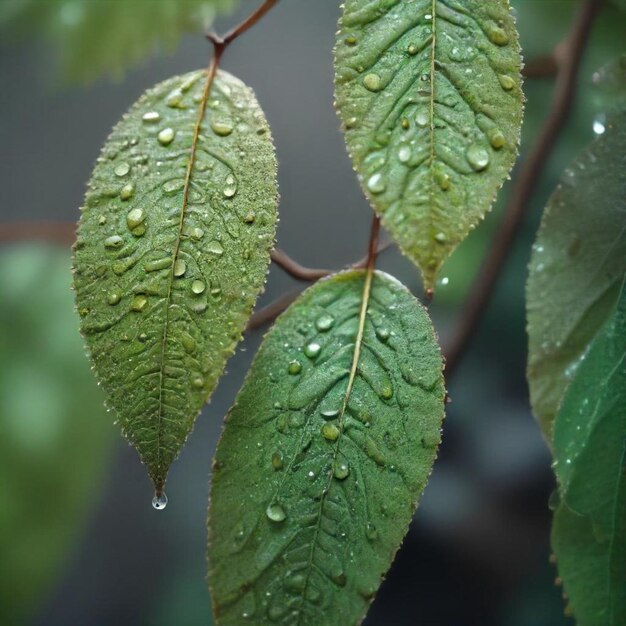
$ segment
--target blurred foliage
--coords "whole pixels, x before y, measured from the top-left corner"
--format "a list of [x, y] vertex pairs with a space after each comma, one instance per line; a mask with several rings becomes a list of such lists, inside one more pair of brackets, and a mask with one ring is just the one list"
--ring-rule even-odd
[[26, 33], [33, 30], [51, 40], [59, 46], [65, 77], [88, 82], [105, 73], [118, 76], [159, 48], [170, 52], [175, 49], [182, 33], [200, 31], [209, 27], [217, 13], [232, 9], [240, 0], [3, 0], [0, 6], [0, 30], [5, 36]]
[[554, 436], [555, 467], [562, 503], [555, 517], [552, 539], [560, 574], [579, 626], [620, 626], [626, 622], [626, 290], [622, 289], [617, 309], [595, 339], [565, 395], [555, 421]]
[[13, 624], [38, 608], [37, 604], [47, 593], [77, 535], [93, 500], [89, 495], [98, 496], [101, 475], [114, 430], [86, 360], [70, 291], [69, 252], [28, 245], [1, 250], [0, 257], [0, 426], [2, 434], [0, 441], [0, 574], [0, 623]]
[[601, 131], [605, 128], [607, 120], [611, 118], [614, 114], [626, 108], [626, 52], [618, 58], [604, 65], [594, 73], [592, 79], [595, 88], [593, 92], [592, 100], [597, 110], [597, 114], [594, 124], [596, 130]]

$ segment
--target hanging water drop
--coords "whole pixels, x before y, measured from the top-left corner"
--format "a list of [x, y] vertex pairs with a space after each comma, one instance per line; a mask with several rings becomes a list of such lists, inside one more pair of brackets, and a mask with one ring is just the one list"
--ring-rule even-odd
[[167, 507], [168, 499], [164, 492], [159, 495], [156, 493], [152, 500], [152, 505], [155, 510], [163, 510]]
[[226, 185], [223, 190], [224, 197], [231, 198], [236, 194], [237, 190], [235, 178], [232, 174], [229, 174], [226, 179]]
[[177, 277], [182, 277], [185, 273], [187, 268], [185, 260], [179, 259], [175, 261], [174, 268], [174, 276]]
[[411, 152], [411, 148], [408, 146], [401, 146], [398, 152], [398, 158], [401, 163], [407, 163], [411, 158], [412, 153]]
[[134, 192], [134, 186], [132, 183], [128, 183], [121, 189], [120, 194], [120, 198], [125, 201], [130, 199], [133, 196]]
[[335, 466], [334, 470], [333, 475], [337, 480], [344, 480], [348, 477], [349, 473], [349, 466], [345, 463], [340, 463]]
[[289, 363], [288, 369], [288, 373], [291, 375], [296, 375], [300, 373], [302, 369], [301, 363], [299, 361], [295, 360]]
[[510, 76], [503, 74], [499, 76], [499, 81], [502, 88], [506, 91], [511, 91], [515, 87], [515, 83], [514, 79]]
[[506, 142], [505, 136], [504, 136], [503, 132], [498, 129], [492, 129], [489, 134], [489, 138], [491, 146], [495, 149], [498, 150], [505, 146]]

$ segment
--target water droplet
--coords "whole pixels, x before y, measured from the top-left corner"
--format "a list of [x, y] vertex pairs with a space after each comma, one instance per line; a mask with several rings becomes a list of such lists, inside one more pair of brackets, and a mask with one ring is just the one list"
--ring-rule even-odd
[[488, 31], [488, 36], [491, 42], [499, 46], [506, 46], [509, 42], [509, 38], [505, 30], [496, 26], [492, 26]]
[[304, 349], [304, 352], [307, 357], [313, 359], [317, 357], [321, 351], [321, 347], [319, 343], [313, 342], [307, 345]]
[[205, 290], [206, 286], [204, 282], [200, 280], [194, 280], [191, 285], [191, 289], [194, 294], [198, 295], [202, 294]]
[[120, 194], [120, 198], [125, 201], [130, 199], [133, 196], [134, 192], [134, 186], [132, 183], [128, 183], [121, 189]]
[[98, 221], [100, 225], [105, 225], [107, 221], [107, 220], [106, 216], [100, 216], [99, 220]]
[[495, 149], [498, 150], [505, 146], [506, 142], [505, 136], [504, 136], [503, 132], [498, 129], [492, 129], [489, 133], [489, 138], [491, 146]]
[[383, 327], [376, 329], [376, 334], [379, 340], [383, 342], [387, 342], [390, 336], [390, 332], [387, 328]]
[[411, 154], [412, 156], [411, 150], [409, 146], [401, 146], [398, 152], [398, 157], [399, 161], [403, 163], [407, 163], [411, 158]]
[[606, 118], [603, 114], [594, 119], [593, 124], [593, 130], [594, 134], [599, 135], [597, 136], [604, 134], [606, 130]]
[[356, 117], [350, 117], [352, 118], [348, 118], [345, 122], [345, 125], [346, 129], [350, 129], [354, 128], [357, 124], [358, 121]]
[[283, 508], [278, 504], [270, 504], [266, 510], [266, 514], [269, 520], [278, 523], [284, 521], [286, 518], [286, 514]]
[[186, 271], [187, 267], [185, 261], [181, 259], [177, 259], [174, 265], [174, 276], [176, 277], [180, 277], [184, 275]]
[[339, 438], [340, 430], [336, 424], [328, 422], [323, 425], [321, 429], [321, 433], [324, 438], [329, 441], [335, 441]]
[[369, 179], [367, 183], [367, 187], [371, 193], [378, 194], [384, 192], [386, 188], [385, 182], [381, 173], [374, 173]]
[[123, 238], [118, 235], [114, 235], [107, 238], [104, 242], [104, 246], [108, 248], [120, 248], [123, 244]]
[[415, 119], [417, 125], [421, 127], [425, 127], [429, 125], [430, 121], [430, 112], [425, 108], [421, 108], [417, 113]]
[[158, 112], [154, 111], [149, 111], [151, 112], [147, 112], [142, 116], [142, 120], [146, 123], [155, 123], [159, 121], [160, 119], [160, 115]]
[[184, 189], [184, 181], [176, 179], [172, 179], [174, 180], [169, 180], [164, 183], [162, 187], [164, 193], [168, 196], [172, 196]]
[[172, 143], [175, 137], [175, 131], [169, 127], [162, 130], [158, 133], [158, 140], [161, 145], [166, 146]]
[[419, 49], [415, 44], [410, 44], [407, 49], [408, 54], [412, 56], [418, 53]]
[[139, 208], [134, 208], [128, 212], [126, 220], [128, 228], [132, 231], [143, 223], [146, 217], [143, 209]]
[[166, 257], [164, 258], [151, 261], [144, 264], [144, 272], [148, 273], [168, 268], [171, 266], [172, 261], [171, 257]]
[[236, 194], [237, 190], [235, 178], [232, 174], [229, 174], [226, 179], [226, 185], [223, 190], [224, 197], [231, 198]]
[[290, 591], [296, 592], [300, 592], [304, 591], [307, 582], [307, 578], [302, 574], [295, 574], [290, 576], [285, 579], [285, 588]]
[[342, 587], [346, 586], [347, 580], [347, 576], [343, 570], [336, 570], [331, 573], [331, 579], [338, 585]]
[[401, 122], [401, 126], [404, 130], [408, 130], [410, 127], [410, 123], [408, 119], [406, 118], [402, 118]]
[[489, 154], [485, 148], [477, 144], [473, 144], [466, 150], [466, 158], [474, 170], [478, 172], [486, 169], [489, 163]]
[[159, 495], [155, 495], [152, 501], [152, 505], [155, 510], [161, 510], [165, 509], [168, 503], [168, 498], [164, 492]]
[[194, 228], [191, 232], [190, 234], [194, 239], [199, 240], [204, 236], [204, 231], [200, 228]]
[[107, 301], [109, 305], [114, 306], [118, 304], [120, 302], [121, 298], [120, 294], [115, 292], [110, 292], [107, 297]]
[[131, 305], [131, 310], [137, 312], [142, 312], [146, 307], [148, 303], [147, 298], [143, 295], [136, 295], [133, 299]]
[[513, 78], [504, 74], [499, 75], [499, 80], [502, 88], [506, 91], [511, 91], [515, 86], [515, 82]]
[[434, 238], [436, 242], [441, 244], [445, 244], [447, 240], [446, 234], [442, 232], [438, 232], [440, 233], [435, 234]]
[[201, 375], [197, 375], [192, 378], [192, 386], [195, 388], [200, 389], [204, 387], [204, 380]]
[[279, 470], [283, 468], [283, 457], [281, 452], [277, 451], [275, 451], [272, 455], [271, 461], [272, 465], [272, 466], [275, 470]]
[[209, 252], [218, 256], [220, 256], [224, 253], [224, 249], [221, 243], [217, 240], [213, 240], [207, 244], [206, 249]]
[[193, 353], [196, 347], [196, 343], [193, 337], [188, 334], [183, 332], [181, 336], [181, 342], [185, 350], [189, 353]]
[[344, 480], [348, 477], [349, 473], [349, 466], [345, 463], [340, 463], [335, 466], [334, 470], [333, 475], [337, 480]]
[[120, 163], [114, 170], [115, 174], [119, 177], [123, 177], [127, 175], [130, 171], [130, 165], [127, 163]]
[[382, 399], [388, 400], [392, 398], [393, 396], [393, 390], [390, 386], [386, 386], [381, 389], [380, 395]]
[[336, 418], [339, 414], [339, 410], [337, 409], [324, 409], [326, 410], [321, 410], [320, 413], [321, 414], [323, 418], [328, 420]]
[[331, 329], [333, 325], [335, 320], [331, 315], [327, 314], [322, 314], [316, 321], [316, 328], [320, 331], [325, 332]]
[[378, 537], [378, 532], [374, 524], [370, 522], [367, 522], [365, 532], [366, 536], [368, 540], [373, 541], [377, 539]]
[[289, 363], [288, 369], [288, 373], [292, 375], [296, 375], [300, 373], [302, 369], [301, 363], [299, 361], [295, 360]]
[[372, 73], [366, 75], [363, 79], [363, 84], [369, 91], [376, 92], [380, 90], [381, 86], [381, 79], [379, 75]]
[[224, 120], [211, 120], [211, 128], [216, 135], [223, 137], [230, 135], [233, 131], [233, 125], [230, 121]]
[[441, 189], [445, 191], [449, 190], [451, 186], [451, 179], [449, 175], [443, 172], [437, 171], [434, 176], [435, 180]]
[[344, 42], [348, 45], [352, 46], [356, 45], [357, 41], [357, 38], [354, 36], [347, 36], [344, 40]]

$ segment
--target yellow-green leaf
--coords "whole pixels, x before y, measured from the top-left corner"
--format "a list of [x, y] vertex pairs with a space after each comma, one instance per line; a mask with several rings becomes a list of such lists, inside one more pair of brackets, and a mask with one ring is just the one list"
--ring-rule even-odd
[[264, 283], [275, 230], [277, 194], [275, 157], [267, 123], [250, 89], [228, 73], [219, 72], [208, 95], [206, 71], [198, 71], [163, 82], [143, 95], [124, 117], [106, 143], [93, 174], [79, 224], [74, 267], [77, 306], [83, 331], [99, 380], [128, 440], [138, 449], [159, 494], [171, 464], [185, 440], [200, 409], [211, 394], [244, 329], [255, 300]]
[[442, 358], [428, 314], [407, 289], [386, 274], [352, 270], [321, 281], [304, 293], [276, 323], [261, 347], [226, 422], [214, 463], [209, 520], [209, 577], [217, 625], [278, 623], [305, 626], [350, 626], [360, 622], [404, 536], [435, 459], [444, 409]]
[[347, 146], [365, 194], [405, 254], [420, 267], [427, 287], [432, 288], [438, 271], [446, 258], [486, 214], [516, 159], [523, 109], [520, 69], [521, 59], [516, 30], [507, 0], [412, 0], [346, 0], [336, 43], [336, 101], [344, 127]]

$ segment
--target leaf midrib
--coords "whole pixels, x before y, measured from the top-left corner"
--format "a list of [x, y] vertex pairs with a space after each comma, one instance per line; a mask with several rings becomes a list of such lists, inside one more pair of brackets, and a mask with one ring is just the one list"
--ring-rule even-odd
[[[198, 107], [198, 114], [194, 128], [185, 177], [183, 191], [183, 198], [180, 212], [178, 230], [173, 252], [165, 302], [166, 309], [164, 327], [160, 355], [159, 388], [157, 438], [157, 465], [160, 472], [162, 471], [161, 462], [161, 446], [163, 414], [163, 396], [165, 372], [166, 349], [170, 324], [170, 313], [172, 292], [175, 276], [175, 266], [179, 253], [186, 212], [188, 204], [192, 175], [195, 162], [201, 127], [205, 116], [209, 94], [217, 72], [217, 67], [213, 65], [206, 72], [206, 80], [201, 100]], [[162, 489], [164, 478], [159, 475], [159, 484], [154, 484], [158, 493]]]
[[374, 272], [374, 268], [370, 264], [366, 271], [359, 316], [359, 320], [351, 368], [339, 418], [339, 436], [335, 444], [330, 467], [325, 488], [322, 493], [319, 506], [316, 524], [309, 557], [305, 582], [301, 594], [300, 608], [296, 625], [301, 626], [302, 608], [308, 588], [313, 565], [313, 558], [317, 545], [317, 539], [319, 534], [324, 506], [333, 481], [335, 465], [338, 459], [340, 444], [344, 431], [344, 417], [356, 377], [362, 349], [365, 325], [370, 298]]

